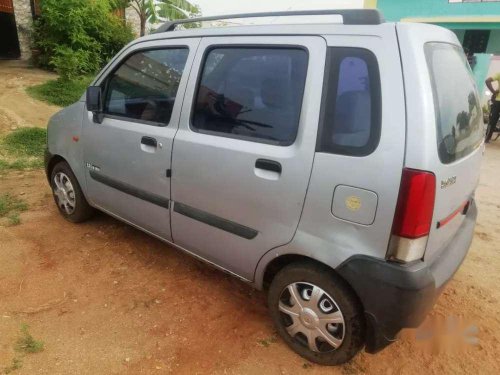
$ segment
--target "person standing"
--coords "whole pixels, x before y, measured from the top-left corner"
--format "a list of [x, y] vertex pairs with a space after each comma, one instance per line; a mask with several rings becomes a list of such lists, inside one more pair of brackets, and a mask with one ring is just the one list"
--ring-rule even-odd
[[487, 132], [485, 143], [489, 143], [491, 139], [494, 131], [496, 127], [498, 121], [500, 117], [500, 99], [499, 90], [494, 88], [492, 84], [495, 80], [497, 83], [497, 87], [500, 87], [500, 73], [498, 73], [493, 76], [486, 79], [485, 83], [487, 87], [492, 93], [492, 104], [490, 109], [490, 113]]

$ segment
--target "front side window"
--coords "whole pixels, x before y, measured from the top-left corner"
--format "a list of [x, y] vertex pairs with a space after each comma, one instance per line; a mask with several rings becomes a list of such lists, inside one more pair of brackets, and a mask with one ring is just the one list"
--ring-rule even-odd
[[444, 43], [427, 43], [424, 48], [431, 77], [436, 116], [437, 145], [439, 157], [442, 163], [451, 163], [469, 154], [479, 146], [483, 138], [482, 112], [480, 106], [474, 79], [463, 51], [459, 47]]
[[110, 115], [136, 120], [154, 125], [167, 125], [170, 120], [179, 84], [188, 55], [188, 48], [170, 48], [172, 49], [150, 50], [135, 53], [127, 58], [111, 75], [106, 81], [106, 91], [104, 103], [104, 113]]
[[320, 130], [318, 138], [318, 151], [355, 156], [366, 156], [376, 149], [380, 136], [381, 114], [381, 95], [379, 71], [376, 58], [373, 53], [365, 49], [355, 48], [331, 47], [328, 51], [325, 79], [326, 80], [325, 95], [322, 105], [322, 116]]
[[265, 48], [243, 47], [228, 47], [226, 48], [213, 48], [206, 55], [196, 97], [192, 119], [192, 127], [195, 131], [279, 145], [289, 145], [293, 143], [297, 133], [307, 69], [308, 57], [306, 50], [298, 48]]

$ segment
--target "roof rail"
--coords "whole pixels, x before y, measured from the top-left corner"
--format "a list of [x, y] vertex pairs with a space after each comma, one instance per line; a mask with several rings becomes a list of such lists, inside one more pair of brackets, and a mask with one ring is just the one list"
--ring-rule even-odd
[[210, 21], [230, 19], [253, 18], [287, 16], [326, 15], [339, 15], [343, 17], [343, 24], [348, 25], [375, 25], [383, 23], [384, 19], [381, 13], [375, 9], [347, 9], [335, 10], [303, 10], [285, 11], [231, 14], [227, 15], [180, 19], [165, 22], [159, 28], [154, 31], [154, 33], [158, 33], [174, 31], [175, 27], [181, 24], [196, 22]]

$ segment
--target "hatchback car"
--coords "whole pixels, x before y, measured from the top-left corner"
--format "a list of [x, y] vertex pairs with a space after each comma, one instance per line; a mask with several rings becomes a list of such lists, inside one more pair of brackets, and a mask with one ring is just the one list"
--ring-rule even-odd
[[[393, 342], [403, 327], [418, 327], [467, 254], [473, 235], [477, 212], [474, 199], [483, 151], [482, 114], [475, 83], [460, 43], [453, 32], [436, 26], [385, 22], [376, 10], [343, 10], [270, 13], [219, 17], [226, 18], [330, 15], [329, 22], [261, 25], [173, 30], [187, 21], [167, 22], [157, 33], [132, 41], [100, 72], [81, 100], [57, 113], [49, 122], [46, 170], [60, 213], [72, 223], [89, 219], [96, 208], [268, 292], [269, 312], [282, 339], [295, 351], [312, 362], [333, 365], [348, 361], [363, 348], [372, 354]], [[215, 17], [193, 20], [201, 23]]]

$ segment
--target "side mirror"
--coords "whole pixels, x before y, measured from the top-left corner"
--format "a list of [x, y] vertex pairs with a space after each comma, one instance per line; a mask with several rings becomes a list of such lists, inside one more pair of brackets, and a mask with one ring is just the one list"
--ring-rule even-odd
[[97, 123], [102, 123], [102, 117], [103, 119], [102, 112], [103, 108], [102, 101], [102, 91], [101, 87], [97, 86], [88, 86], [86, 93], [86, 104], [87, 110], [93, 112], [94, 116], [93, 120]]
[[90, 86], [87, 88], [86, 95], [86, 102], [87, 110], [96, 113], [98, 113], [102, 111], [102, 103], [101, 94], [102, 92], [101, 87], [97, 86]]

